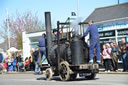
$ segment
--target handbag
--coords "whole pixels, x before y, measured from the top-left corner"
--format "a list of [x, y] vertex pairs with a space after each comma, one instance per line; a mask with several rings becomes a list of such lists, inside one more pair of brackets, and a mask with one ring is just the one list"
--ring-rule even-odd
[[108, 56], [104, 56], [103, 54], [103, 59], [108, 59]]

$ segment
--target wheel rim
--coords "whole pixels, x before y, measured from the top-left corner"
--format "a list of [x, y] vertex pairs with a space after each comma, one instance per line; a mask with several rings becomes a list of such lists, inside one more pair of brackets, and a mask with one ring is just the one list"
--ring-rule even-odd
[[51, 68], [47, 68], [49, 69], [46, 69], [46, 80], [51, 80], [53, 75], [52, 73], [52, 69]]
[[71, 71], [69, 67], [69, 64], [66, 62], [62, 62], [60, 65], [60, 70], [59, 71], [60, 75], [60, 79], [64, 81], [66, 81], [70, 79], [70, 71]]

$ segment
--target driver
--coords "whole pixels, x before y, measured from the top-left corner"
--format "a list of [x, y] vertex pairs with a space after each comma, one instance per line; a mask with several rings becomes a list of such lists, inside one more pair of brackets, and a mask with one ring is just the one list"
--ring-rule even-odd
[[96, 57], [96, 62], [99, 63], [101, 62], [100, 57], [100, 46], [99, 37], [98, 28], [97, 28], [95, 24], [94, 26], [94, 21], [90, 20], [89, 22], [88, 20], [88, 25], [89, 25], [83, 36], [83, 37], [87, 36], [88, 33], [90, 33], [90, 42], [89, 55], [89, 63], [93, 63], [94, 49], [96, 49], [96, 55], [97, 59]]

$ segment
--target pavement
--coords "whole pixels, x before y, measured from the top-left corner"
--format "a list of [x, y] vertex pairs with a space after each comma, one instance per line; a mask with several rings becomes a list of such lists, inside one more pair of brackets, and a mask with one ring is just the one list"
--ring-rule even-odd
[[99, 73], [97, 74], [128, 74], [128, 72], [123, 72], [122, 73], [123, 69], [118, 69], [118, 71], [116, 73], [115, 71], [105, 72], [105, 69], [99, 69]]
[[[45, 75], [41, 75], [27, 74], [1, 74], [0, 77], [0, 85], [128, 85], [128, 75], [124, 74], [97, 74], [95, 78], [96, 79], [89, 80], [83, 77], [79, 77], [79, 74], [76, 79], [71, 81], [61, 81], [59, 76], [55, 76], [51, 78], [53, 79], [51, 81], [47, 81]], [[30, 73], [29, 71], [28, 73]]]
[[[122, 69], [118, 69], [118, 71], [116, 72], [112, 71], [108, 72], [105, 72], [104, 69], [99, 69], [99, 73], [97, 74], [128, 74], [128, 72], [122, 72]], [[4, 74], [34, 74], [34, 71], [26, 71], [24, 72], [7, 72]], [[45, 73], [45, 71], [42, 72]], [[0, 73], [1, 73], [1, 72], [0, 71]]]

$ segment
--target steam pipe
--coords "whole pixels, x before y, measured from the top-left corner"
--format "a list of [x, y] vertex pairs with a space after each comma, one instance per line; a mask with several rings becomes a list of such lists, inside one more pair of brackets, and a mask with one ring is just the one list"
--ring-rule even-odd
[[60, 35], [59, 28], [59, 21], [57, 21], [57, 39], [58, 37], [57, 41], [58, 49], [57, 47], [58, 51], [57, 59], [59, 60], [57, 60], [58, 64], [58, 69], [59, 69], [60, 57], [60, 38], [59, 33]]
[[45, 24], [46, 30], [46, 34], [47, 44], [46, 42], [47, 46], [47, 58], [49, 63], [51, 64], [50, 59], [50, 50], [52, 46], [52, 38], [51, 25], [51, 13], [49, 12], [45, 12]]

